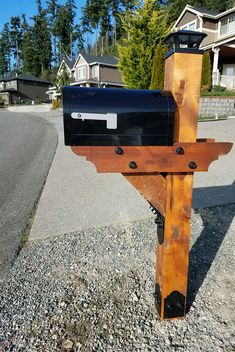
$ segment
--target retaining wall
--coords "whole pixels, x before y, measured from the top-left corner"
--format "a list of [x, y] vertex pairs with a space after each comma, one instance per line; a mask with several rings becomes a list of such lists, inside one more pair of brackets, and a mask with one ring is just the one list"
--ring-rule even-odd
[[235, 96], [231, 97], [201, 97], [200, 100], [200, 106], [199, 115], [204, 116], [212, 116], [210, 117], [222, 116], [226, 117], [231, 116], [235, 116]]
[[14, 112], [36, 112], [34, 113], [41, 112], [49, 112], [51, 109], [51, 104], [44, 104], [40, 105], [20, 105], [10, 106], [6, 109], [9, 111]]

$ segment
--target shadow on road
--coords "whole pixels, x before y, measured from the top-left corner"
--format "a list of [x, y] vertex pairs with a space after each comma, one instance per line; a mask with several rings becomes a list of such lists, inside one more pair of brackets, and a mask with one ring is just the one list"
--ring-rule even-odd
[[193, 191], [193, 208], [195, 209], [221, 205], [226, 204], [235, 203], [235, 180], [232, 185], [220, 186], [208, 187], [194, 188]]
[[[191, 248], [189, 259], [189, 271], [188, 294], [188, 310], [189, 310], [206, 276], [217, 254], [235, 215], [235, 197], [233, 197], [234, 201], [234, 204], [227, 205], [206, 209], [200, 209], [196, 211], [202, 218], [204, 228], [196, 241]], [[212, 187], [207, 190], [208, 193], [219, 195], [223, 198], [224, 194], [235, 194], [235, 181], [231, 186], [217, 187]]]

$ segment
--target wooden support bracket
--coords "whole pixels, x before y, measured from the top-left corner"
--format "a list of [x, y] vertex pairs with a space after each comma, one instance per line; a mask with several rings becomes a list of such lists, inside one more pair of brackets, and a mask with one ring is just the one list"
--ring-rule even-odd
[[200, 171], [208, 171], [209, 165], [221, 155], [227, 154], [232, 149], [232, 143], [226, 143], [220, 142], [216, 143], [199, 142], [197, 143], [175, 143], [174, 146], [133, 146], [120, 147], [124, 153], [118, 155], [115, 151], [115, 147], [109, 146], [105, 146], [71, 147], [74, 153], [79, 155], [84, 156], [96, 166], [97, 172], [122, 173], [143, 173], [165, 172], [170, 173]]

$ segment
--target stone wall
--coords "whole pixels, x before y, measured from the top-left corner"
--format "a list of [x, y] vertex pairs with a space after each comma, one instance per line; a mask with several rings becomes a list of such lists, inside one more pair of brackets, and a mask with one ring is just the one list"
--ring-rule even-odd
[[204, 116], [209, 116], [214, 117], [219, 116], [217, 117], [224, 116], [226, 117], [231, 116], [235, 116], [235, 96], [233, 97], [201, 97], [200, 100], [200, 106], [199, 115]]

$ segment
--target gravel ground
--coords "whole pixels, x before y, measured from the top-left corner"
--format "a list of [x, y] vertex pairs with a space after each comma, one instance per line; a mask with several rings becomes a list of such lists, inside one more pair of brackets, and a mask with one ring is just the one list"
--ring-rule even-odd
[[199, 210], [193, 214], [192, 227], [192, 244], [190, 256], [189, 301], [190, 309], [185, 320], [161, 322], [156, 313], [153, 294], [154, 290], [156, 228], [153, 219], [120, 226], [106, 227], [68, 235], [29, 244], [22, 249], [8, 277], [1, 285], [0, 322], [0, 351], [39, 351], [43, 352], [64, 351], [129, 351], [204, 351], [208, 352], [235, 351], [235, 301], [234, 268], [235, 224], [232, 220], [235, 212], [235, 205]]

